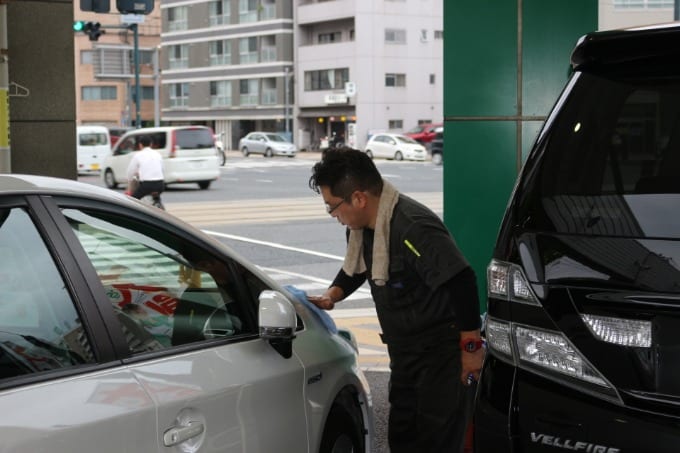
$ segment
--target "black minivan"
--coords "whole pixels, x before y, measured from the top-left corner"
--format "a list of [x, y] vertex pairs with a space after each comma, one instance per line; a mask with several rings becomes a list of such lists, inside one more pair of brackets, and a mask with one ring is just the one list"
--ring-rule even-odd
[[480, 453], [517, 452], [571, 452], [604, 453], [680, 451], [680, 24], [591, 33], [581, 38], [570, 57], [573, 73], [546, 121], [523, 168], [506, 211], [488, 270], [488, 313], [486, 332], [489, 350], [478, 387], [475, 415], [475, 450]]

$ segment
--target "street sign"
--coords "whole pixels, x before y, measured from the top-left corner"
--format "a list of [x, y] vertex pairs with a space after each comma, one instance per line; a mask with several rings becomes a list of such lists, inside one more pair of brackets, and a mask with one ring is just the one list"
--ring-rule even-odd
[[121, 23], [124, 24], [143, 24], [146, 16], [145, 15], [137, 14], [121, 14], [120, 19], [121, 17]]
[[345, 83], [345, 95], [348, 97], [352, 97], [356, 95], [356, 83], [354, 82], [349, 82], [349, 81]]
[[345, 104], [349, 101], [347, 95], [343, 94], [328, 94], [324, 96], [324, 100], [326, 104]]

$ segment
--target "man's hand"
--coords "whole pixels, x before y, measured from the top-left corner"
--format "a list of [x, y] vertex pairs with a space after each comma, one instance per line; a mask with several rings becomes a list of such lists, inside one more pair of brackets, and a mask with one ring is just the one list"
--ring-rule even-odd
[[318, 307], [325, 310], [332, 310], [335, 304], [328, 295], [314, 296], [308, 296], [308, 300]]
[[[461, 380], [464, 385], [470, 385], [468, 378], [470, 375], [474, 382], [478, 381], [483, 363], [486, 353], [486, 349], [483, 347], [474, 352], [461, 351]], [[480, 333], [479, 329], [474, 331], [461, 331], [461, 340], [471, 339], [476, 340], [480, 339]]]
[[332, 310], [336, 302], [342, 300], [344, 297], [344, 291], [340, 287], [336, 286], [331, 286], [323, 295], [317, 296], [308, 296], [308, 300], [318, 307], [325, 310]]

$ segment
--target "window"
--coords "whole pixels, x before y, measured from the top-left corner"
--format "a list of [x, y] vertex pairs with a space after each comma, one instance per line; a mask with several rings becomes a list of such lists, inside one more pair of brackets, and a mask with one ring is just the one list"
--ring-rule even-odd
[[217, 25], [230, 24], [230, 8], [231, 0], [212, 0], [209, 5], [209, 9], [210, 25], [213, 26]]
[[0, 212], [0, 248], [3, 258], [0, 262], [0, 278], [2, 282], [3, 296], [0, 306], [0, 379], [73, 367], [95, 361], [91, 346], [73, 302], [57, 267], [28, 213], [20, 208], [2, 208]]
[[674, 0], [614, 0], [614, 9], [652, 9], [669, 8], [673, 8], [675, 4]]
[[406, 74], [386, 73], [385, 76], [385, 87], [406, 87]]
[[423, 42], [427, 42], [428, 40], [428, 34], [426, 29], [421, 29], [420, 36], [420, 41]]
[[188, 22], [187, 21], [187, 6], [177, 6], [179, 7], [168, 8], [167, 12], [168, 16], [168, 30], [171, 31], [186, 30]]
[[177, 45], [169, 46], [169, 69], [188, 68], [188, 45]]
[[169, 85], [170, 95], [170, 107], [183, 107], [188, 105], [188, 83], [178, 83]]
[[277, 103], [277, 95], [276, 78], [263, 78], [262, 81], [262, 104], [271, 105]]
[[80, 56], [81, 54], [81, 59], [80, 63], [83, 64], [93, 64], [93, 51], [89, 50], [83, 50], [85, 51], [81, 51]]
[[239, 22], [241, 23], [256, 22], [258, 19], [258, 6], [259, 0], [239, 0]]
[[254, 319], [256, 303], [249, 291], [243, 291], [243, 279], [249, 273], [235, 262], [220, 259], [170, 232], [125, 216], [92, 210], [66, 208], [62, 211], [95, 268], [124, 333], [132, 354], [164, 349], [185, 344], [216, 339], [257, 335]]
[[429, 77], [429, 82], [431, 85], [435, 84], [435, 74], [430, 74]]
[[399, 130], [403, 129], [403, 120], [389, 120], [388, 125], [388, 129], [392, 130], [397, 129]]
[[267, 20], [276, 18], [276, 7], [275, 0], [261, 0], [260, 16], [260, 20]]
[[276, 42], [275, 35], [270, 35], [268, 36], [263, 36], [260, 38], [261, 42], [260, 61], [262, 62], [277, 61], [277, 55]]
[[240, 97], [239, 101], [241, 106], [248, 105], [257, 105], [259, 96], [258, 89], [258, 79], [246, 79], [244, 80], [240, 80], [240, 87], [239, 89]]
[[231, 42], [228, 40], [211, 41], [209, 46], [210, 58], [210, 65], [213, 66], [222, 65], [226, 65], [231, 64]]
[[232, 103], [231, 97], [232, 95], [232, 88], [231, 81], [210, 81], [210, 88], [211, 106], [230, 106]]
[[[142, 100], [155, 100], [154, 87], [150, 86], [140, 86], [140, 96]], [[135, 86], [130, 86], [131, 99], [134, 99], [135, 90]]]
[[344, 89], [345, 83], [349, 81], [349, 68], [338, 68], [336, 69], [309, 71], [305, 71], [305, 91], [331, 90], [334, 89]]
[[318, 36], [318, 43], [321, 44], [337, 42], [341, 42], [341, 32], [337, 31], [336, 32], [322, 33], [321, 32]]
[[444, 34], [443, 30], [435, 30], [434, 33], [434, 38], [435, 40], [439, 40], [443, 39]]
[[81, 89], [81, 97], [83, 101], [110, 100], [117, 100], [117, 86], [83, 86]]
[[385, 42], [389, 44], [406, 44], [406, 30], [400, 29], [385, 29]]
[[239, 38], [239, 60], [240, 64], [253, 63], [258, 63], [257, 41], [257, 37]]

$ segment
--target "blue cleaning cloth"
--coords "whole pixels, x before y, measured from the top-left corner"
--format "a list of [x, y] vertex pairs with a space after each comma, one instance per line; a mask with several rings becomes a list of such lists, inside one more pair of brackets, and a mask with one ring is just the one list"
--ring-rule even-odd
[[330, 332], [333, 333], [337, 333], [338, 331], [337, 327], [334, 321], [326, 311], [326, 310], [321, 309], [308, 300], [306, 292], [291, 285], [287, 285], [283, 287], [288, 291], [301, 303], [305, 306], [310, 309]]

